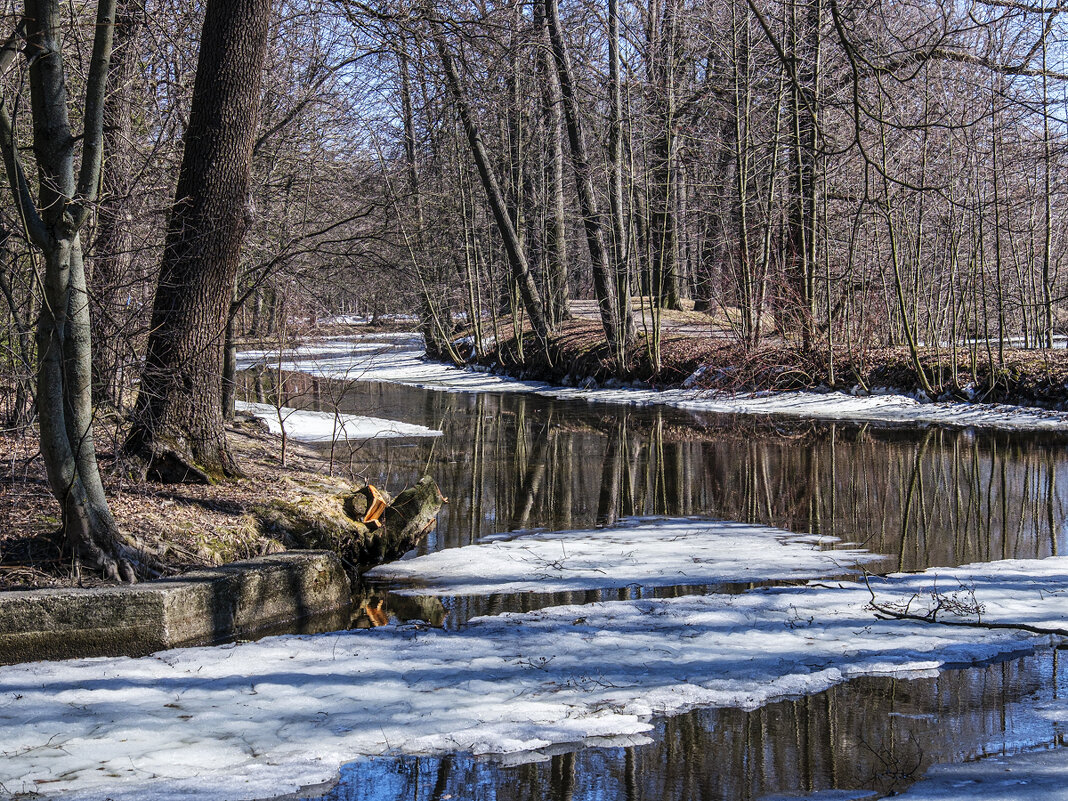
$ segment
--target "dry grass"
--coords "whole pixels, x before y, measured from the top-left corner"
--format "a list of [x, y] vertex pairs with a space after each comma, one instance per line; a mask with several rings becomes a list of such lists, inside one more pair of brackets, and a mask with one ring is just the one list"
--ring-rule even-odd
[[[102, 444], [101, 463], [105, 471], [105, 483], [111, 508], [121, 529], [163, 554], [169, 574], [265, 554], [280, 549], [280, 543], [261, 533], [251, 510], [276, 498], [294, 501], [313, 495], [338, 492], [351, 487], [354, 481], [328, 474], [329, 465], [314, 451], [289, 442], [286, 469], [279, 464], [280, 440], [246, 423], [231, 429], [230, 442], [248, 478], [213, 486], [164, 484], [134, 481], [118, 474], [113, 451]], [[20, 437], [0, 436], [0, 451], [4, 472], [0, 492], [0, 590], [68, 586], [73, 582], [70, 560], [57, 537], [60, 509], [48, 489], [35, 437]]]

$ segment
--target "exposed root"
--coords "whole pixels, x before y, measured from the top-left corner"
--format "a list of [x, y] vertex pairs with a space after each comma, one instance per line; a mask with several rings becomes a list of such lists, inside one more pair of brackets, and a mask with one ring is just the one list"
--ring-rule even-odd
[[169, 440], [154, 440], [140, 448], [128, 443], [125, 455], [132, 460], [131, 475], [141, 480], [148, 478], [169, 484], [201, 484], [210, 485], [229, 479], [245, 478], [245, 474], [225, 447], [211, 459], [197, 458], [192, 449], [181, 439]]

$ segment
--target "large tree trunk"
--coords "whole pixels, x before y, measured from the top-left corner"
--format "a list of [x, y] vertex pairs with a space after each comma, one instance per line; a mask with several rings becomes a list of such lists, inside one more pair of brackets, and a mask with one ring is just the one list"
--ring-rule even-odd
[[220, 401], [223, 338], [249, 215], [248, 198], [250, 163], [259, 117], [261, 75], [265, 57], [271, 5], [269, 0], [208, 0], [189, 123], [174, 204], [171, 211], [153, 311], [152, 325], [133, 427], [126, 450], [141, 457], [148, 473], [165, 481], [211, 481], [241, 475], [227, 444]]

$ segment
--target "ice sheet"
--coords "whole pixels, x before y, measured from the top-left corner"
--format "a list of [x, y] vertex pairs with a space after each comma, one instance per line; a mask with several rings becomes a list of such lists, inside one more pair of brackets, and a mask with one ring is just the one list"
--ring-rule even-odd
[[691, 585], [797, 579], [858, 573], [858, 565], [881, 557], [860, 549], [820, 550], [820, 544], [831, 544], [834, 539], [797, 535], [780, 529], [734, 522], [685, 519], [632, 519], [617, 527], [528, 534], [439, 551], [414, 559], [382, 565], [367, 573], [368, 578], [419, 582], [419, 589], [400, 591], [407, 594], [473, 595], [497, 593], [552, 592], [625, 586], [631, 584], [646, 586]]
[[[884, 673], [919, 676], [949, 664], [965, 664], [1048, 644], [1051, 637], [1023, 632], [878, 619], [868, 606], [872, 596], [865, 583], [757, 590], [741, 595], [716, 595], [571, 606], [479, 619], [458, 632], [408, 627], [270, 639], [238, 645], [171, 651], [140, 659], [97, 659], [0, 667], [0, 788], [7, 793], [38, 791], [49, 797], [88, 799], [241, 799], [273, 796], [333, 778], [340, 764], [361, 755], [389, 753], [514, 753], [592, 737], [642, 733], [651, 716], [711, 705], [756, 707], [778, 697], [812, 693], [854, 676]], [[1068, 616], [1068, 557], [1038, 561], [1009, 561], [872, 581], [875, 597], [923, 611], [933, 589], [979, 603], [983, 620], [1063, 626]]]
[[1059, 749], [1011, 755], [994, 755], [977, 761], [937, 766], [928, 771], [927, 776], [907, 791], [895, 797], [904, 801], [1068, 801], [1068, 749]]
[[236, 410], [250, 413], [265, 421], [272, 433], [280, 434], [284, 425], [287, 436], [295, 440], [314, 442], [327, 442], [409, 437], [433, 437], [442, 435], [441, 431], [418, 425], [374, 417], [340, 413], [307, 411], [258, 403], [237, 401]]

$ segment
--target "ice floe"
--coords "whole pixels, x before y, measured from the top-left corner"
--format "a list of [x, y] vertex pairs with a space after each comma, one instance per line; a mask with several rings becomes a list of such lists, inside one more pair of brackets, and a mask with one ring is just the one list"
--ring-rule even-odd
[[499, 537], [471, 546], [447, 549], [409, 560], [382, 565], [367, 573], [368, 578], [419, 582], [417, 589], [399, 591], [406, 594], [475, 595], [496, 593], [557, 592], [638, 585], [647, 586], [694, 585], [812, 578], [859, 572], [858, 565], [881, 558], [862, 549], [820, 550], [820, 545], [835, 543], [834, 539], [794, 534], [780, 529], [736, 522], [687, 519], [632, 519], [614, 528], [531, 533]]
[[249, 413], [264, 421], [272, 433], [281, 434], [284, 427], [287, 436], [295, 440], [311, 442], [337, 442], [386, 438], [419, 437], [433, 437], [442, 435], [441, 431], [419, 425], [373, 417], [334, 412], [308, 411], [259, 403], [237, 401], [236, 410]]
[[922, 613], [943, 596], [957, 598], [958, 621], [1062, 626], [1068, 615], [1068, 557], [1042, 560], [1000, 562], [857, 582], [755, 590], [739, 595], [715, 595], [568, 606], [480, 619], [455, 632], [410, 626], [309, 636], [288, 636], [229, 646], [171, 651], [139, 659], [96, 659], [0, 667], [0, 792], [78, 799], [239, 799], [268, 797], [333, 778], [341, 764], [362, 755], [393, 753], [515, 753], [596, 737], [641, 736], [653, 715], [674, 713], [700, 706], [756, 707], [780, 697], [812, 693], [855, 676], [877, 674], [914, 675], [1046, 646], [1051, 636], [1020, 631], [878, 618], [869, 605], [872, 597]]
[[944, 764], [933, 767], [922, 780], [895, 797], [904, 801], [1068, 801], [1068, 750], [1059, 749], [992, 756], [978, 760], [955, 764]]

